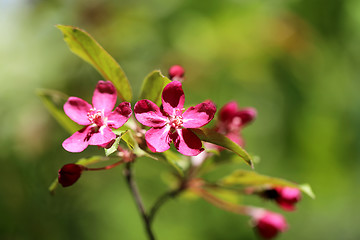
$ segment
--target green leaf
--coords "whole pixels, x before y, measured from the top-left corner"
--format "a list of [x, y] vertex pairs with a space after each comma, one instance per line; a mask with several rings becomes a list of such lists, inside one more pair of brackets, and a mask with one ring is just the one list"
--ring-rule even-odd
[[232, 151], [238, 155], [249, 165], [253, 168], [254, 168], [251, 156], [241, 147], [237, 144], [225, 136], [219, 133], [212, 129], [206, 128], [201, 128], [197, 129], [189, 129], [195, 134], [203, 141], [209, 142], [223, 147], [227, 149]]
[[127, 145], [130, 150], [134, 150], [135, 147], [137, 147], [137, 144], [130, 131], [126, 131], [122, 136], [122, 138], [121, 138]]
[[111, 81], [117, 89], [119, 97], [124, 101], [130, 102], [132, 98], [132, 92], [130, 84], [124, 72], [120, 66], [109, 53], [104, 50], [98, 42], [89, 34], [85, 31], [77, 27], [61, 25], [57, 25], [57, 28], [61, 30], [64, 35], [64, 39], [68, 45], [71, 51], [87, 62], [91, 64], [105, 79]]
[[120, 136], [116, 138], [115, 141], [111, 147], [107, 149], [108, 148], [104, 148], [105, 152], [105, 155], [108, 156], [117, 151], [118, 146], [120, 142], [121, 136]]
[[311, 187], [307, 184], [300, 185], [283, 179], [268, 176], [259, 174], [253, 171], [240, 170], [236, 170], [231, 174], [220, 180], [219, 185], [226, 187], [235, 187], [247, 185], [250, 186], [256, 186], [260, 187], [263, 186], [268, 187], [285, 186], [297, 188], [299, 189], [311, 197], [315, 199], [315, 196], [311, 189]]
[[154, 71], [147, 75], [148, 76], [144, 79], [140, 96], [139, 100], [140, 99], [146, 99], [150, 100], [156, 104], [159, 105], [161, 104], [161, 96], [163, 89], [167, 84], [171, 82], [168, 78], [163, 75], [162, 74], [159, 70], [154, 70]]
[[38, 95], [41, 99], [48, 110], [61, 126], [71, 134], [72, 134], [77, 131], [82, 127], [76, 123], [69, 118], [65, 113], [63, 109], [63, 104], [67, 101], [68, 97], [68, 96], [60, 92], [52, 90], [40, 89], [36, 91]]
[[308, 184], [301, 184], [297, 186], [300, 187], [298, 188], [312, 198], [315, 199], [315, 195], [313, 191], [312, 190], [311, 186]]

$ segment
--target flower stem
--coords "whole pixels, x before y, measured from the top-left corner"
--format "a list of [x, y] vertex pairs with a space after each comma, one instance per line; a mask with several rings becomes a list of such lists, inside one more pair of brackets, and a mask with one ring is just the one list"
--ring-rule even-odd
[[95, 168], [91, 168], [85, 167], [83, 168], [87, 171], [94, 171], [103, 170], [107, 170], [115, 167], [125, 162], [122, 160], [119, 161], [113, 164], [103, 167]]
[[128, 185], [133, 196], [138, 209], [143, 221], [146, 232], [148, 236], [149, 240], [155, 240], [155, 238], [151, 228], [151, 224], [149, 216], [147, 215], [140, 195], [134, 179], [133, 177], [132, 168], [131, 162], [127, 162], [124, 171], [124, 175], [126, 179]]

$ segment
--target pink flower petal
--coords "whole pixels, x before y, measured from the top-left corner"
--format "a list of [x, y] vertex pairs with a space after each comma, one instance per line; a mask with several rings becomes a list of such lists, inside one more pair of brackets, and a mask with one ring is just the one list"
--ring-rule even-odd
[[223, 122], [231, 122], [232, 120], [236, 115], [239, 110], [238, 108], [238, 104], [234, 101], [232, 101], [226, 104], [220, 109], [219, 114], [219, 120]]
[[189, 156], [195, 156], [202, 152], [204, 150], [202, 147], [202, 143], [200, 139], [193, 133], [189, 130], [185, 128], [181, 129], [179, 129], [171, 135], [175, 146], [176, 148], [181, 154]]
[[76, 97], [70, 97], [64, 105], [64, 110], [66, 115], [75, 122], [81, 125], [86, 125], [90, 124], [87, 114], [92, 107], [91, 105], [84, 100]]
[[89, 140], [89, 145], [102, 145], [106, 143], [108, 143], [112, 140], [116, 138], [116, 134], [112, 132], [112, 131], [109, 127], [103, 126], [96, 132], [92, 132], [90, 135]]
[[183, 127], [188, 128], [198, 128], [203, 126], [210, 122], [214, 117], [216, 111], [216, 107], [214, 103], [210, 101], [206, 101], [204, 102], [199, 104], [194, 107], [189, 108], [182, 114], [183, 118]]
[[71, 136], [65, 140], [62, 144], [63, 148], [67, 151], [72, 152], [81, 152], [85, 149], [86, 149], [89, 144], [88, 140], [88, 136], [90, 133], [92, 127], [91, 126], [87, 126], [82, 129], [76, 132]]
[[168, 117], [164, 116], [164, 115], [160, 110], [160, 109], [156, 104], [149, 100], [140, 100], [135, 104], [134, 108], [135, 116], [139, 122], [146, 126], [153, 127], [160, 127], [164, 126], [167, 122], [168, 121]]
[[132, 113], [131, 107], [130, 103], [126, 102], [123, 102], [118, 105], [113, 112], [110, 113], [107, 117], [107, 122], [109, 127], [117, 129], [118, 128], [119, 128], [125, 124], [131, 115]]
[[255, 119], [257, 115], [257, 112], [255, 108], [247, 107], [249, 108], [244, 108], [238, 111], [239, 112], [235, 115], [239, 117], [240, 117], [241, 121], [241, 126], [243, 126], [249, 123]]
[[98, 110], [104, 110], [104, 114], [106, 115], [111, 112], [115, 105], [116, 104], [117, 96], [116, 90], [113, 84], [109, 81], [99, 81], [95, 89], [92, 100], [93, 106]]
[[184, 93], [182, 88], [182, 84], [178, 81], [172, 81], [171, 83], [167, 84], [163, 91], [162, 96], [162, 102], [164, 111], [170, 115], [178, 115], [177, 111], [182, 110], [184, 105], [185, 98]]
[[152, 152], [163, 152], [169, 149], [171, 140], [169, 136], [170, 126], [166, 125], [160, 128], [152, 128], [145, 133], [145, 139], [149, 148]]

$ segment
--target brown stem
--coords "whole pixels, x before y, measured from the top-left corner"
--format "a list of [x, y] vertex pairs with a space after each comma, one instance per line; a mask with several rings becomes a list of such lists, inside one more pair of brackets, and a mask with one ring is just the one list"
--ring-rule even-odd
[[179, 188], [172, 191], [167, 192], [160, 196], [151, 209], [149, 215], [148, 214], [148, 218], [150, 222], [150, 224], [151, 224], [155, 216], [159, 209], [165, 202], [171, 198], [173, 198], [177, 196], [183, 189], [182, 187]]
[[224, 210], [238, 214], [243, 215], [247, 215], [251, 216], [255, 214], [254, 213], [259, 211], [259, 209], [255, 207], [239, 205], [224, 201], [224, 200], [220, 199], [215, 196], [211, 194], [200, 186], [195, 186], [191, 188], [192, 191], [210, 203]]
[[146, 213], [142, 200], [137, 187], [135, 181], [133, 177], [131, 162], [127, 162], [124, 171], [124, 175], [127, 181], [128, 186], [133, 196], [144, 224], [146, 232], [148, 236], [149, 240], [155, 240], [155, 238], [151, 228], [150, 218], [149, 217]]

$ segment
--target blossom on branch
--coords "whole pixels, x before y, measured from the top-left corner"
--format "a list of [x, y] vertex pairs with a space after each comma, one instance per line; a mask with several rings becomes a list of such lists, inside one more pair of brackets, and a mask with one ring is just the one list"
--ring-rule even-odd
[[241, 136], [240, 132], [242, 128], [254, 120], [257, 114], [256, 109], [251, 107], [240, 109], [235, 101], [231, 101], [222, 107], [219, 112], [219, 116], [218, 121], [216, 126], [216, 130], [220, 133], [224, 134], [230, 139], [241, 146], [244, 146], [244, 141]]
[[162, 95], [162, 103], [163, 109], [161, 109], [154, 103], [148, 99], [141, 100], [136, 103], [134, 108], [135, 116], [139, 122], [146, 126], [153, 127], [145, 133], [145, 139], [150, 150], [154, 152], [163, 152], [169, 149], [171, 141], [173, 142], [177, 150], [184, 155], [193, 156], [197, 155], [204, 150], [200, 139], [191, 131], [188, 129], [195, 128], [199, 128], [209, 123], [213, 118], [216, 111], [216, 106], [210, 101], [206, 101], [195, 106], [188, 108], [185, 112], [184, 106], [185, 96], [182, 88], [182, 84], [178, 81], [173, 81], [164, 88]]
[[116, 138], [116, 134], [112, 132], [112, 128], [117, 129], [127, 122], [132, 113], [130, 103], [126, 102], [121, 103], [112, 111], [116, 103], [117, 97], [116, 89], [110, 81], [99, 81], [95, 89], [92, 100], [92, 105], [82, 99], [75, 97], [70, 97], [64, 105], [64, 110], [67, 116], [75, 122], [86, 127], [84, 127], [75, 133], [64, 141], [62, 145], [64, 149], [70, 152], [81, 152], [89, 145], [105, 146], [114, 139]]

